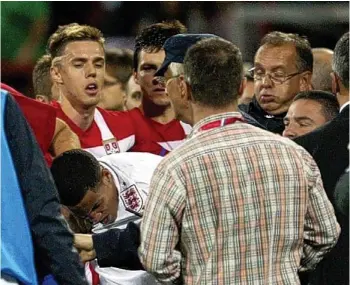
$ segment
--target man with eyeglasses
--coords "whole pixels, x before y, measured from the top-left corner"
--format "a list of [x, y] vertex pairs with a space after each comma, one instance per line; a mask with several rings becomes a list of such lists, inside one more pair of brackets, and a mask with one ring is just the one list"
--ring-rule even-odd
[[[155, 74], [157, 80], [166, 84], [166, 91], [170, 99], [175, 114], [175, 118], [190, 125], [193, 125], [193, 121], [192, 110], [190, 102], [191, 100], [184, 79], [184, 70], [183, 63], [187, 50], [193, 45], [200, 40], [207, 38], [217, 37], [216, 35], [210, 34], [177, 34], [166, 40], [163, 47], [166, 55], [163, 63]], [[243, 117], [246, 122], [260, 128], [265, 128], [248, 114], [241, 111]]]
[[311, 85], [313, 62], [311, 47], [307, 39], [296, 34], [288, 34], [276, 31], [268, 34], [262, 39], [260, 47], [255, 55], [254, 66], [250, 71], [254, 79], [254, 89], [255, 95], [251, 103], [239, 105], [240, 110], [244, 111], [254, 118], [268, 130], [274, 133], [282, 134], [284, 127], [283, 119], [287, 113], [288, 109], [297, 93], [309, 90]]

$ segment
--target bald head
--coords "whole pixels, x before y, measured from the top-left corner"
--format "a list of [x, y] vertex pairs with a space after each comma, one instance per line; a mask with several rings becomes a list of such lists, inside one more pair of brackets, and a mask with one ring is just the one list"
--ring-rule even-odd
[[325, 48], [313, 48], [312, 51], [314, 60], [313, 63], [313, 68], [312, 85], [314, 90], [320, 90], [325, 91], [332, 92], [332, 82], [330, 74], [332, 71], [332, 65], [333, 51], [329, 49]]

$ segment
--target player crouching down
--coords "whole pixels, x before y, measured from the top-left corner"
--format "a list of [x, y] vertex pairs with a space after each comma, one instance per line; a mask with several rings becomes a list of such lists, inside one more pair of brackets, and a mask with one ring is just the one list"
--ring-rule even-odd
[[[139, 230], [137, 225], [141, 219], [149, 188], [150, 181], [154, 171], [162, 157], [148, 153], [120, 153], [107, 156], [97, 159], [88, 152], [81, 150], [70, 150], [57, 157], [53, 162], [51, 169], [59, 194], [62, 204], [67, 207], [63, 211], [68, 220], [72, 230], [77, 233], [101, 233], [94, 236], [98, 239], [103, 239], [103, 242], [96, 242], [92, 254], [97, 255], [97, 260], [86, 264], [88, 277], [90, 284], [116, 284], [120, 285], [157, 284], [153, 276], [143, 270], [136, 251], [130, 252], [130, 248], [138, 249], [139, 241]], [[118, 254], [114, 254], [113, 250], [118, 248]], [[125, 233], [129, 238], [124, 238]], [[123, 231], [112, 229], [124, 229]], [[87, 236], [92, 240], [93, 236]], [[126, 251], [121, 253], [120, 249]], [[115, 267], [104, 267], [111, 265]], [[85, 252], [81, 252], [82, 257]]]

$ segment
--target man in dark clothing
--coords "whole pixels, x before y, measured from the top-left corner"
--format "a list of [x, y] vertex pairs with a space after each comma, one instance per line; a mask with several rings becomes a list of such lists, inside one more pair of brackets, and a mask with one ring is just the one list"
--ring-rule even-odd
[[335, 207], [337, 219], [341, 227], [341, 233], [337, 245], [324, 260], [320, 263], [310, 279], [311, 284], [324, 285], [338, 285], [349, 284], [349, 217], [337, 209], [334, 197], [335, 187], [339, 179], [349, 165], [349, 152], [348, 148], [349, 142], [349, 33], [346, 33], [337, 43], [335, 49], [333, 59], [332, 88], [337, 97], [340, 106], [340, 112], [337, 117], [322, 127], [306, 135], [296, 138], [295, 142], [302, 146], [312, 155], [320, 170], [322, 177], [323, 183], [329, 199]]
[[311, 82], [313, 63], [313, 58], [310, 44], [307, 39], [301, 37], [296, 34], [287, 34], [280, 32], [273, 32], [268, 34], [262, 39], [260, 47], [255, 56], [254, 63], [254, 67], [251, 71], [254, 78], [254, 91], [255, 95], [249, 104], [242, 104], [238, 106], [240, 110], [250, 115], [268, 130], [274, 133], [282, 134], [284, 127], [283, 120], [294, 97], [301, 91], [309, 90], [311, 86]]
[[[39, 281], [48, 273], [51, 272], [59, 284], [87, 284], [84, 275], [84, 268], [80, 261], [77, 252], [73, 246], [73, 237], [60, 213], [60, 206], [55, 186], [52, 178], [36, 140], [27, 122], [18, 106], [12, 97], [7, 91], [1, 90], [1, 99], [3, 104], [6, 104], [2, 113], [4, 132], [10, 156], [9, 160], [14, 167], [15, 176], [18, 181], [31, 234], [36, 262], [36, 269]], [[6, 223], [2, 219], [2, 230], [15, 229], [15, 225], [10, 227], [11, 220]], [[3, 184], [2, 193], [7, 190], [9, 191], [13, 190], [10, 185]], [[7, 271], [7, 274], [16, 279], [17, 275], [11, 275], [12, 271]], [[2, 200], [2, 204], [12, 202]], [[2, 177], [4, 175], [3, 166], [1, 170]], [[18, 256], [22, 250], [18, 247]]]

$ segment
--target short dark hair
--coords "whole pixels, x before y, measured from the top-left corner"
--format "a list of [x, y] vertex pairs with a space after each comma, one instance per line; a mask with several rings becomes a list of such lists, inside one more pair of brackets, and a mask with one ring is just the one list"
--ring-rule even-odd
[[99, 42], [104, 49], [104, 40], [102, 32], [96, 28], [86, 25], [80, 25], [77, 23], [72, 23], [70, 24], [58, 27], [58, 29], [49, 37], [47, 45], [47, 52], [54, 58], [61, 55], [66, 45], [71, 42], [80, 41], [85, 41], [89, 40]]
[[50, 72], [51, 64], [52, 60], [50, 55], [45, 54], [38, 60], [33, 70], [32, 77], [34, 93], [34, 95], [43, 95], [51, 99], [52, 96], [51, 91], [52, 84], [51, 79]]
[[167, 21], [159, 23], [153, 24], [143, 29], [140, 34], [136, 38], [135, 43], [133, 63], [134, 70], [136, 71], [138, 67], [139, 61], [139, 55], [142, 49], [148, 52], [158, 52], [163, 46], [166, 40], [172, 36], [178, 34], [186, 33], [187, 31], [186, 27], [178, 20], [172, 21]]
[[349, 89], [349, 32], [347, 32], [339, 39], [336, 45], [334, 50], [333, 61], [333, 68], [334, 72], [338, 75], [341, 81], [345, 88]]
[[61, 202], [64, 205], [73, 207], [80, 203], [88, 190], [94, 190], [99, 183], [101, 179], [102, 174], [99, 162], [97, 160], [92, 154], [80, 149], [66, 151], [54, 159], [51, 167], [51, 171], [58, 191]]
[[192, 91], [192, 95], [195, 101], [206, 106], [217, 107], [222, 107], [238, 99], [238, 93], [243, 77], [243, 67], [242, 56], [239, 48], [230, 42], [220, 38], [211, 38], [202, 40], [198, 42], [188, 49], [184, 62], [184, 70], [186, 81], [190, 84]]
[[133, 51], [129, 49], [123, 48], [112, 48], [114, 49], [109, 49], [105, 51], [106, 70], [110, 71], [112, 76], [118, 79], [118, 80], [122, 85], [124, 89], [127, 82], [132, 73], [133, 69]]
[[337, 99], [335, 95], [329, 92], [318, 90], [314, 90], [312, 91], [304, 91], [297, 94], [294, 99], [293, 102], [303, 99], [306, 100], [312, 100], [319, 103], [322, 107], [322, 112], [327, 121], [329, 121], [336, 117], [339, 113], [339, 109], [340, 107]]
[[277, 31], [274, 31], [266, 35], [265, 35], [261, 41], [260, 46], [267, 45], [276, 46], [280, 46], [291, 43], [295, 46], [297, 55], [297, 68], [299, 72], [310, 71], [312, 72], [313, 68], [313, 56], [311, 46], [306, 36], [299, 36], [298, 34], [290, 33], [285, 33]]

